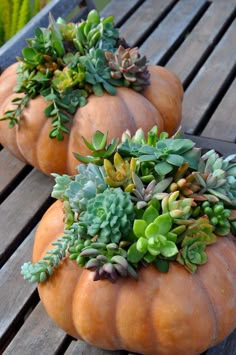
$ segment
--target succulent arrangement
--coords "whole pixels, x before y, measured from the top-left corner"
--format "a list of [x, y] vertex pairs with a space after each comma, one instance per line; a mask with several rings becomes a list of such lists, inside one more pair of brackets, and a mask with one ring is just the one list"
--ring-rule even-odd
[[116, 138], [107, 144], [107, 135], [97, 130], [90, 143], [84, 138], [85, 145], [91, 150], [90, 156], [74, 155], [82, 162], [78, 166], [78, 174], [74, 176], [53, 174], [56, 182], [52, 193], [53, 197], [63, 202], [65, 219], [64, 235], [53, 243], [54, 248], [48, 251], [43, 259], [34, 264], [27, 262], [22, 267], [22, 276], [31, 282], [43, 282], [55, 271], [63, 258], [70, 258], [83, 267], [94, 272], [94, 280], [107, 279], [113, 282], [119, 277], [130, 277], [138, 278], [139, 268], [154, 264], [161, 272], [168, 272], [170, 263], [178, 263], [191, 273], [195, 273], [199, 266], [207, 262], [207, 249], [220, 238], [231, 232], [236, 237], [236, 219], [232, 213], [236, 206], [236, 171], [235, 154], [224, 158], [213, 150], [203, 153], [201, 149], [196, 147], [192, 140], [180, 137], [179, 133], [169, 138], [165, 131], [159, 134], [156, 125], [148, 133], [146, 138], [141, 128], [132, 137], [128, 130], [123, 135], [120, 142]]
[[141, 57], [137, 47], [130, 49], [125, 40], [119, 38], [119, 31], [115, 28], [113, 15], [102, 19], [96, 10], [92, 10], [85, 19], [79, 23], [67, 23], [60, 17], [56, 22], [50, 15], [50, 23], [48, 28], [36, 28], [35, 37], [27, 40], [28, 46], [22, 50], [22, 57], [18, 58], [19, 64], [17, 75], [17, 84], [14, 90], [18, 93], [25, 93], [12, 101], [16, 108], [8, 110], [0, 120], [8, 120], [10, 128], [19, 122], [23, 109], [28, 105], [29, 101], [39, 95], [43, 96], [49, 103], [45, 110], [45, 115], [52, 120], [52, 128], [49, 136], [58, 140], [63, 140], [65, 134], [69, 132], [68, 124], [79, 107], [86, 105], [88, 96], [92, 94], [102, 96], [104, 91], [115, 96], [117, 87], [129, 87], [139, 92], [145, 89], [149, 83], [150, 75], [146, 63], [146, 57]]

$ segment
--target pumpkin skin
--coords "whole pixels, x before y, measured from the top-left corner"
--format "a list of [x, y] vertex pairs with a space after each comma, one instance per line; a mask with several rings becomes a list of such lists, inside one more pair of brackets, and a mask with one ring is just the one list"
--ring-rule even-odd
[[[64, 135], [64, 140], [59, 142], [55, 139], [49, 139], [49, 133], [51, 129], [51, 120], [45, 116], [44, 109], [50, 104], [42, 96], [38, 96], [29, 103], [22, 113], [20, 122], [11, 129], [8, 128], [8, 121], [0, 121], [0, 143], [19, 159], [37, 168], [46, 174], [53, 172], [61, 174], [66, 173], [71, 175], [75, 173], [78, 160], [74, 158], [72, 152], [79, 152], [84, 155], [89, 153], [82, 140], [82, 136], [90, 141], [94, 132], [98, 130], [105, 132], [109, 131], [109, 137], [119, 137], [128, 128], [133, 135], [140, 126], [146, 133], [152, 126], [157, 125], [160, 131], [166, 131], [172, 136], [180, 125], [182, 110], [183, 89], [179, 79], [175, 74], [160, 66], [149, 66], [151, 77], [151, 85], [141, 94], [127, 88], [118, 88], [116, 96], [112, 96], [106, 93], [101, 98], [91, 94], [87, 104], [77, 110], [69, 127], [70, 133]], [[11, 101], [22, 94], [13, 93], [16, 82], [16, 70], [19, 63], [15, 63], [6, 69], [0, 77], [0, 117], [4, 117], [5, 112], [15, 108]]]
[[[115, 284], [107, 280], [93, 281], [94, 273], [78, 266], [75, 261], [65, 258], [61, 263], [56, 272], [45, 282], [38, 285], [39, 294], [47, 312], [57, 325], [76, 338], [82, 339], [98, 347], [113, 350], [123, 349], [148, 355], [179, 355], [186, 354], [191, 355], [198, 354], [217, 344], [235, 328], [236, 324], [236, 243], [230, 235], [226, 237], [219, 237], [216, 243], [207, 248], [208, 262], [198, 268], [196, 274], [191, 274], [180, 265], [173, 262], [168, 273], [162, 273], [152, 266], [140, 269], [138, 282], [131, 278], [119, 278]], [[36, 262], [44, 256], [46, 251], [52, 247], [51, 243], [63, 234], [63, 211], [61, 202], [57, 200], [47, 211], [43, 217], [37, 229], [33, 253], [33, 261]]]

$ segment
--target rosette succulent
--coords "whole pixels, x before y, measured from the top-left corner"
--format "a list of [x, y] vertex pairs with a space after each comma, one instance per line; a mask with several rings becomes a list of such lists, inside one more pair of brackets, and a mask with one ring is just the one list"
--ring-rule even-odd
[[85, 145], [93, 152], [88, 156], [76, 155], [84, 164], [78, 165], [78, 174], [73, 176], [53, 174], [56, 182], [52, 195], [63, 202], [65, 218], [65, 233], [43, 259], [34, 265], [30, 263], [24, 264], [22, 271], [25, 278], [31, 281], [43, 281], [51, 275], [61, 260], [67, 256], [85, 268], [95, 271], [94, 279], [107, 278], [113, 282], [120, 276], [129, 276], [138, 277], [138, 270], [141, 265], [154, 264], [160, 271], [167, 272], [171, 262], [177, 262], [193, 274], [201, 264], [207, 263], [207, 248], [217, 240], [216, 234], [222, 237], [230, 232], [235, 233], [235, 219], [232, 215], [232, 210], [236, 208], [235, 191], [235, 180], [236, 176], [235, 163], [230, 163], [235, 157], [222, 158], [214, 150], [203, 154], [190, 139], [184, 139], [178, 134], [170, 138], [166, 133], [158, 134], [157, 128], [153, 127], [149, 132], [146, 139], [142, 130], [138, 130], [133, 137], [126, 131], [120, 142], [114, 138], [111, 143], [107, 143], [107, 135], [96, 131], [90, 144], [84, 137]]
[[118, 244], [123, 236], [125, 239], [132, 227], [132, 222], [134, 218], [134, 207], [131, 201], [130, 195], [119, 188], [115, 189], [106, 189], [103, 193], [99, 193], [93, 198], [89, 200], [85, 211], [81, 213], [79, 220], [82, 226], [86, 227], [88, 236], [95, 237], [96, 241], [106, 243], [113, 242]]
[[86, 105], [88, 96], [92, 94], [100, 96], [105, 92], [115, 96], [117, 87], [130, 87], [136, 91], [143, 91], [150, 83], [150, 74], [147, 67], [147, 61], [145, 57], [141, 58], [137, 48], [125, 48], [120, 44], [119, 31], [114, 26], [114, 19], [112, 15], [102, 19], [96, 10], [92, 10], [88, 15], [86, 20], [76, 23], [67, 23], [60, 17], [56, 22], [50, 14], [48, 28], [36, 28], [35, 37], [28, 40], [28, 46], [22, 50], [22, 56], [19, 60], [19, 65], [17, 71], [17, 84], [14, 89], [15, 92], [25, 94], [14, 99], [15, 109], [8, 110], [0, 120], [8, 120], [11, 128], [19, 122], [23, 109], [28, 105], [29, 101], [39, 95], [43, 96], [49, 103], [45, 110], [45, 114], [48, 118], [52, 118], [52, 128], [49, 136], [58, 140], [63, 140], [65, 134], [69, 132], [68, 123], [78, 108]]

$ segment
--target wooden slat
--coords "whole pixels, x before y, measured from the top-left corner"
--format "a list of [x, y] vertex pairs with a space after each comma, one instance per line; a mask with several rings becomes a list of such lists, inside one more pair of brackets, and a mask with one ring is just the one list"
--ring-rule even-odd
[[235, 9], [235, 0], [231, 0], [223, 1], [221, 0], [213, 2], [190, 33], [188, 35], [184, 41], [165, 66], [169, 69], [174, 71], [178, 75], [182, 82], [184, 84], [189, 81], [205, 58], [217, 42], [218, 38], [230, 19]]
[[189, 87], [185, 93], [183, 104], [183, 113], [182, 126], [184, 131], [192, 134], [196, 134], [200, 125], [205, 118], [207, 119], [211, 108], [219, 99], [220, 92], [229, 79], [235, 65], [236, 59], [235, 53], [236, 43], [236, 21], [234, 21], [214, 50], [211, 55], [201, 68]]
[[195, 136], [186, 134], [185, 137], [188, 138], [192, 139], [195, 142], [197, 146], [207, 150], [214, 149], [220, 154], [224, 156], [229, 156], [227, 155], [235, 154], [236, 149], [236, 145], [233, 143], [228, 142], [217, 139], [208, 138], [200, 136]]
[[128, 0], [130, 1], [124, 0], [118, 0], [120, 1], [115, 0], [111, 0], [107, 5], [101, 12], [101, 14], [104, 18], [111, 15], [115, 17], [115, 22], [119, 27], [119, 24], [123, 22], [124, 18], [126, 18], [131, 13], [132, 13], [137, 6], [142, 3], [142, 0]]
[[[201, 119], [211, 118], [202, 135], [210, 138], [188, 136], [200, 146], [207, 149], [213, 148], [223, 155], [235, 153], [235, 144], [222, 141], [227, 139], [232, 142], [235, 135], [235, 81], [229, 79], [235, 64], [235, 25], [231, 25], [221, 40], [221, 36], [232, 20], [233, 9], [236, 4], [235, 0], [215, 0], [211, 1], [201, 0], [128, 0], [113, 0], [102, 12], [102, 16], [112, 15], [116, 16], [116, 23], [121, 26], [121, 35], [125, 35], [129, 44], [142, 43], [142, 47], [151, 63], [167, 60], [176, 46], [183, 42], [166, 66], [176, 72], [183, 82], [188, 82], [188, 87], [185, 94], [183, 116], [183, 129], [192, 132], [201, 132], [196, 130]], [[82, 354], [87, 355], [123, 355], [128, 353], [121, 351], [105, 351], [91, 346], [81, 341], [72, 341], [49, 318], [40, 303], [33, 309], [37, 301], [36, 287], [23, 280], [19, 272], [21, 264], [31, 258], [34, 230], [22, 241], [37, 222], [46, 206], [54, 181], [34, 169], [5, 200], [0, 208], [0, 233], [1, 251], [5, 252], [14, 244], [18, 247], [2, 268], [0, 276], [0, 334], [5, 342], [7, 334], [9, 342], [3, 355], [32, 355], [36, 354], [55, 355], [63, 354], [70, 355]], [[21, 163], [7, 158], [3, 149], [0, 153], [0, 191], [10, 184], [21, 171]], [[234, 331], [227, 339], [217, 346], [207, 351], [205, 355], [236, 355], [236, 335]], [[30, 313], [22, 326], [21, 323], [26, 312]], [[66, 0], [62, 0], [62, 4], [71, 4]], [[144, 36], [149, 36], [144, 44]], [[225, 125], [219, 125], [222, 121]]]
[[19, 316], [22, 311], [22, 309], [27, 303], [30, 298], [36, 290], [36, 286], [28, 282], [23, 280], [23, 278], [20, 274], [20, 269], [22, 264], [27, 261], [31, 260], [32, 250], [35, 230], [33, 230], [27, 238], [10, 258], [1, 270], [0, 277], [0, 320], [0, 344], [3, 340], [4, 336], [8, 333], [11, 328], [12, 323], [14, 323]]
[[128, 353], [124, 351], [109, 351], [100, 349], [92, 346], [82, 341], [78, 340], [79, 341], [72, 341], [71, 345], [70, 345], [65, 353], [65, 355], [90, 355], [123, 355]]
[[[151, 34], [147, 40], [140, 47], [140, 51], [143, 55], [145, 54], [151, 63], [156, 64], [160, 62], [162, 58], [166, 55], [175, 44], [183, 35], [191, 23], [201, 11], [205, 8], [206, 4], [205, 0], [183, 0], [178, 2], [172, 10], [155, 30]], [[140, 20], [141, 24], [143, 20], [141, 18]]]
[[0, 205], [0, 240], [1, 246], [0, 255], [0, 259], [3, 258], [4, 254], [11, 244], [15, 242], [22, 230], [26, 227], [29, 221], [32, 225], [34, 217], [38, 212], [50, 195], [54, 181], [52, 178], [45, 175], [34, 169], [22, 182], [6, 200]]
[[140, 40], [140, 38], [144, 37], [153, 26], [161, 17], [167, 10], [175, 1], [173, 0], [158, 0], [160, 1], [152, 0], [147, 0], [143, 2], [143, 3], [128, 20], [122, 27], [121, 25], [120, 31], [121, 37], [124, 37], [127, 41], [129, 43], [133, 46]]
[[45, 355], [49, 355], [56, 354], [61, 345], [66, 338], [66, 334], [58, 327], [54, 323], [48, 316], [43, 308], [42, 303], [39, 303], [37, 306], [27, 319], [26, 321], [13, 340], [4, 352], [4, 355], [38, 355], [36, 354]]
[[16, 158], [9, 152], [5, 149], [0, 150], [0, 195], [12, 182], [16, 177], [18, 175], [19, 175], [26, 166], [25, 163], [22, 162]]
[[[226, 93], [222, 101], [214, 113], [206, 127], [203, 131], [201, 135], [203, 136], [215, 138], [213, 137], [219, 137], [223, 140], [227, 140], [232, 142], [236, 142], [236, 119], [235, 110], [236, 106], [235, 102], [236, 92], [236, 79]], [[236, 152], [236, 147], [235, 150]]]

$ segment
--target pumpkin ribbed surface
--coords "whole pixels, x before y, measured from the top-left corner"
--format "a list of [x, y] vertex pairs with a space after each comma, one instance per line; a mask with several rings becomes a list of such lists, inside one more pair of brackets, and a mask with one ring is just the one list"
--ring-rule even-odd
[[[183, 91], [182, 85], [176, 75], [163, 67], [155, 66], [149, 66], [151, 77], [151, 85], [141, 94], [127, 88], [118, 88], [116, 96], [112, 96], [106, 93], [101, 97], [91, 95], [88, 99], [88, 103], [77, 110], [71, 122], [70, 133], [64, 137], [63, 142], [48, 138], [51, 127], [51, 120], [45, 116], [44, 109], [50, 104], [41, 95], [31, 100], [27, 107], [23, 110], [19, 124], [15, 125], [12, 129], [8, 129], [8, 121], [0, 121], [0, 142], [14, 155], [23, 161], [32, 165], [47, 174], [52, 172], [73, 174], [78, 163], [71, 153], [78, 151], [82, 154], [87, 154], [81, 137], [83, 136], [89, 141], [96, 130], [109, 131], [109, 137], [120, 136], [128, 128], [132, 135], [141, 126], [145, 133], [153, 126], [157, 125], [160, 131], [167, 131], [171, 136], [179, 126], [181, 118]], [[6, 111], [14, 109], [12, 100], [22, 94], [13, 93], [13, 89], [16, 84], [16, 68], [19, 63], [15, 63], [5, 70], [0, 78], [0, 117], [3, 117]]]
[[[162, 273], [151, 266], [139, 270], [139, 281], [129, 278], [121, 278], [114, 284], [107, 280], [93, 281], [93, 272], [83, 269], [73, 261], [64, 259], [55, 274], [47, 281], [38, 286], [40, 297], [49, 315], [60, 327], [73, 336], [84, 340], [96, 346], [106, 349], [123, 349], [148, 355], [167, 355], [198, 354], [219, 342], [234, 329], [236, 322], [236, 245], [231, 236], [218, 238], [215, 244], [207, 248], [208, 262], [204, 265], [199, 267], [195, 274], [190, 274], [180, 265], [172, 262], [168, 273]], [[48, 209], [40, 223], [36, 234], [33, 255], [34, 263], [43, 257], [46, 251], [51, 248], [51, 242], [58, 238], [64, 231], [62, 203], [58, 201]]]

